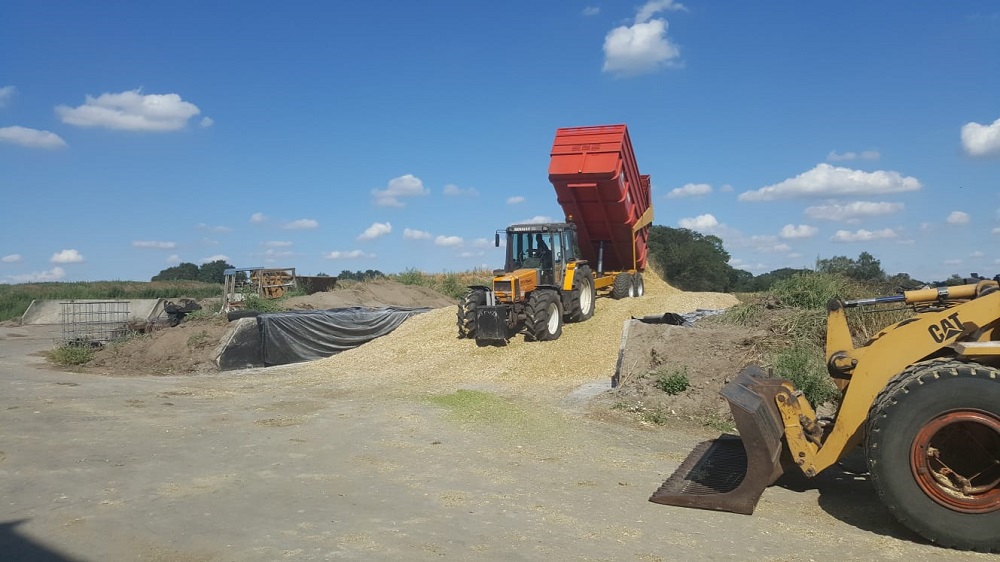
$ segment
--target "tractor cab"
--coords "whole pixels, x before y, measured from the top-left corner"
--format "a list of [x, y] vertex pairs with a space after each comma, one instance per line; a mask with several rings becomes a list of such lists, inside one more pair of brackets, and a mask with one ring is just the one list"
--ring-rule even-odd
[[[505, 272], [512, 272], [523, 269], [532, 269], [538, 271], [538, 285], [561, 285], [566, 271], [566, 265], [578, 259], [576, 232], [575, 225], [568, 223], [553, 223], [549, 224], [525, 224], [513, 225], [506, 229], [506, 249]], [[499, 246], [499, 231], [495, 240]]]

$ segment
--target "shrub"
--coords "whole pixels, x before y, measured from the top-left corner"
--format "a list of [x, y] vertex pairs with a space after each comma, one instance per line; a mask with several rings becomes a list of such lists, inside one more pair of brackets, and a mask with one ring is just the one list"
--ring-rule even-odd
[[823, 353], [815, 346], [799, 341], [791, 346], [776, 353], [773, 358], [773, 366], [775, 374], [792, 382], [797, 390], [802, 391], [806, 398], [813, 407], [840, 398], [840, 393], [829, 377], [823, 358]]
[[409, 268], [395, 276], [396, 281], [405, 285], [411, 285], [424, 286], [428, 285], [426, 276], [419, 270], [415, 268]]
[[831, 298], [849, 293], [850, 280], [840, 274], [816, 273], [804, 273], [774, 283], [769, 292], [780, 301], [782, 305], [789, 307], [796, 307], [814, 310], [824, 310], [828, 302]]
[[656, 386], [669, 395], [676, 395], [681, 393], [688, 389], [690, 385], [688, 374], [686, 368], [658, 373], [656, 380]]
[[244, 295], [242, 303], [244, 309], [257, 311], [263, 313], [270, 313], [283, 311], [283, 309], [278, 299], [270, 299], [261, 297], [253, 293], [249, 293]]

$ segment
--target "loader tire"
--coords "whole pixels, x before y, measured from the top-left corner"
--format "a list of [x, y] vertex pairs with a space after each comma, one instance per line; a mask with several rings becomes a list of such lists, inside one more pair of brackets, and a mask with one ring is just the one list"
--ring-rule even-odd
[[526, 340], [531, 341], [549, 341], [558, 339], [562, 331], [562, 321], [563, 317], [561, 300], [555, 290], [541, 289], [531, 293], [527, 301], [525, 310], [526, 322]]
[[596, 292], [593, 275], [591, 269], [587, 266], [581, 266], [575, 269], [573, 287], [570, 297], [569, 309], [567, 312], [567, 320], [571, 322], [582, 322], [592, 317], [594, 312]]
[[620, 299], [634, 295], [633, 276], [628, 273], [620, 273], [615, 278], [612, 287], [611, 296], [615, 299]]
[[882, 501], [899, 521], [928, 540], [945, 547], [984, 552], [1000, 552], [1000, 436], [1000, 370], [983, 365], [954, 361], [931, 361], [922, 368], [910, 368], [890, 380], [872, 406], [867, 421], [865, 447], [871, 479]]
[[486, 304], [486, 292], [482, 289], [474, 289], [469, 291], [463, 299], [458, 305], [457, 319], [458, 329], [458, 338], [464, 338], [475, 339], [477, 327], [477, 311], [479, 307]]

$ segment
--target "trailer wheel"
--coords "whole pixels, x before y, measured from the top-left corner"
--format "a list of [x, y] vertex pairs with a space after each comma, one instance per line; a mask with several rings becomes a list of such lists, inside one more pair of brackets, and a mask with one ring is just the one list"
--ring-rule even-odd
[[867, 421], [866, 450], [871, 478], [881, 499], [899, 521], [922, 536], [945, 547], [986, 552], [1000, 550], [1000, 441], [1000, 370], [976, 364], [953, 361], [934, 364], [922, 369], [905, 371], [889, 382], [872, 407]]
[[486, 304], [486, 292], [482, 289], [471, 289], [458, 305], [457, 319], [458, 329], [458, 338], [464, 338], [475, 339], [477, 327], [477, 311], [479, 307]]
[[634, 292], [633, 283], [633, 276], [628, 273], [620, 273], [615, 278], [612, 287], [611, 296], [615, 299], [620, 299], [630, 296]]
[[637, 272], [634, 276], [634, 297], [642, 297], [644, 294], [644, 286], [643, 277], [641, 272]]
[[581, 266], [575, 269], [573, 287], [570, 297], [569, 310], [567, 314], [567, 320], [571, 322], [581, 322], [593, 317], [596, 293], [592, 270], [587, 266]]
[[527, 333], [525, 338], [529, 341], [549, 341], [558, 339], [562, 331], [562, 318], [563, 318], [561, 301], [556, 291], [543, 289], [532, 292], [527, 300], [525, 312]]

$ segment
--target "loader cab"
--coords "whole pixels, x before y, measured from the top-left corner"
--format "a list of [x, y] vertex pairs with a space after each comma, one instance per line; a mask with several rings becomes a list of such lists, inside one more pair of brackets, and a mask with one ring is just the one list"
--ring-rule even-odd
[[566, 223], [547, 224], [513, 225], [506, 230], [506, 258], [505, 269], [510, 272], [519, 269], [535, 269], [539, 271], [539, 283], [545, 285], [561, 285], [567, 264], [577, 259], [577, 246], [575, 225]]

